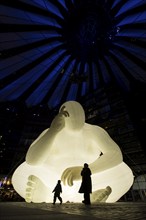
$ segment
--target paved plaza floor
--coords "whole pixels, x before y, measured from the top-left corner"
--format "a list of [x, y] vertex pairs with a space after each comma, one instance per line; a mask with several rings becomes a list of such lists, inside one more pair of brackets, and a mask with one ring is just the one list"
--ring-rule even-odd
[[62, 219], [69, 220], [77, 219], [82, 220], [96, 220], [94, 219], [101, 220], [146, 220], [146, 203], [142, 202], [138, 203], [130, 202], [121, 202], [105, 204], [106, 203], [92, 204], [89, 206], [85, 206], [84, 204], [78, 203], [65, 203], [61, 205], [58, 202], [54, 205], [50, 203], [41, 203], [33, 204], [35, 203], [17, 202], [0, 202], [0, 220], [57, 220], [55, 219], [62, 220]]

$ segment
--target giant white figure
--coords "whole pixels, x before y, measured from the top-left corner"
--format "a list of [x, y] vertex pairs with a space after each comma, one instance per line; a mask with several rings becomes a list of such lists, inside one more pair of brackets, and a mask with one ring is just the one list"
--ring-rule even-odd
[[62, 181], [63, 192], [62, 197], [64, 202], [68, 201], [73, 202], [82, 202], [82, 194], [78, 193], [81, 182], [81, 176], [80, 174], [84, 163], [88, 163], [92, 173], [92, 187], [91, 202], [115, 202], [118, 200], [129, 190], [133, 183], [133, 174], [130, 168], [124, 163], [121, 151], [119, 147], [111, 138], [105, 130], [101, 127], [85, 123], [85, 116], [83, 108], [78, 102], [72, 101], [68, 101], [62, 105], [57, 116], [54, 119], [50, 127], [42, 132], [38, 138], [32, 143], [28, 150], [26, 157], [26, 161], [19, 166], [15, 171], [12, 177], [12, 183], [16, 191], [28, 202], [52, 202], [52, 191], [57, 180], [61, 179]]

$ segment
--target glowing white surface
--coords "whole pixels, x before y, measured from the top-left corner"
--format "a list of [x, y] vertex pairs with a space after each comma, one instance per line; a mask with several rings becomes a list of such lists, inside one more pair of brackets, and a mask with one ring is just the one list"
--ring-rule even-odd
[[[12, 183], [16, 191], [28, 202], [53, 202], [53, 197], [52, 190], [53, 190], [57, 180], [61, 179], [63, 192], [62, 194], [63, 202], [69, 201], [74, 202], [82, 202], [83, 195], [78, 193], [81, 182], [81, 177], [80, 173], [84, 162], [88, 163], [92, 173], [92, 187], [91, 202], [99, 202], [101, 190], [109, 186], [113, 190], [105, 202], [115, 202], [125, 194], [129, 190], [133, 183], [133, 174], [131, 170], [123, 161], [122, 154], [119, 147], [111, 138], [105, 130], [98, 126], [92, 125], [85, 123], [85, 115], [82, 107], [78, 102], [70, 101], [63, 104], [64, 108], [61, 107], [59, 113], [54, 119], [49, 129], [47, 129], [33, 142], [28, 150], [26, 157], [26, 161], [19, 166], [15, 171], [12, 177]], [[102, 197], [101, 202], [104, 201]]]

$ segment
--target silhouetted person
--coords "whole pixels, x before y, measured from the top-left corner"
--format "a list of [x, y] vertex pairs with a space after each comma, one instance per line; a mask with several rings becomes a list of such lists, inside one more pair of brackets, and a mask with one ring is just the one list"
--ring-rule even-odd
[[92, 204], [90, 202], [90, 193], [92, 193], [92, 185], [91, 176], [92, 174], [90, 169], [89, 168], [87, 162], [86, 164], [85, 162], [84, 167], [81, 172], [82, 180], [81, 186], [79, 190], [79, 193], [84, 193], [84, 200], [82, 202], [87, 205], [88, 205]]
[[55, 204], [57, 197], [59, 200], [61, 205], [62, 203], [62, 199], [60, 195], [61, 192], [62, 194], [62, 189], [61, 182], [62, 181], [58, 180], [57, 184], [52, 192], [53, 193], [54, 191], [54, 195], [53, 204]]

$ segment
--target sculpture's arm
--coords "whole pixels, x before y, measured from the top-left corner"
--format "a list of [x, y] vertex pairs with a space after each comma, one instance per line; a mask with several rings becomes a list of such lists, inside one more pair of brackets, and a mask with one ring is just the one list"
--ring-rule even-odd
[[97, 127], [93, 128], [92, 135], [91, 134], [92, 139], [95, 143], [96, 144], [98, 149], [101, 151], [102, 155], [98, 158], [92, 163], [89, 166], [92, 172], [93, 173], [97, 173], [111, 168], [119, 164], [123, 161], [123, 158], [122, 153], [119, 147], [109, 135], [103, 128], [96, 126]]
[[26, 157], [26, 162], [30, 165], [38, 165], [42, 164], [45, 160], [51, 146], [51, 145], [53, 142], [56, 134], [51, 131], [51, 129], [46, 129], [30, 146], [27, 152]]
[[63, 110], [59, 112], [59, 113], [54, 119], [51, 124], [50, 129], [47, 129], [41, 133], [41, 134], [30, 146], [26, 155], [26, 162], [31, 165], [39, 165], [43, 163], [47, 158], [51, 147], [57, 134], [64, 128], [65, 124], [65, 117], [69, 117], [69, 114], [65, 111]]
[[[85, 124], [84, 134], [85, 140], [87, 137], [87, 141], [90, 137], [90, 142], [91, 150], [92, 152], [92, 147], [95, 148], [96, 146], [98, 154], [100, 150], [101, 154], [102, 152], [102, 155], [96, 159], [96, 160], [89, 164], [92, 174], [98, 173], [111, 168], [119, 164], [123, 161], [123, 159], [121, 151], [119, 147], [112, 139], [106, 131], [100, 127], [91, 125]], [[73, 185], [73, 181], [82, 179], [81, 178], [81, 174], [82, 166], [77, 166], [73, 167], [70, 167], [66, 168], [62, 174], [61, 179], [64, 185], [68, 185], [71, 186]]]

